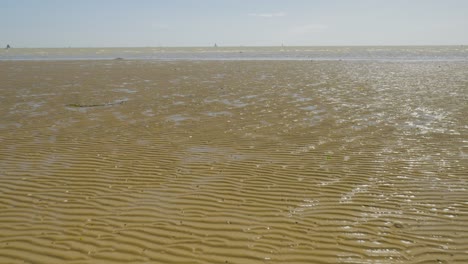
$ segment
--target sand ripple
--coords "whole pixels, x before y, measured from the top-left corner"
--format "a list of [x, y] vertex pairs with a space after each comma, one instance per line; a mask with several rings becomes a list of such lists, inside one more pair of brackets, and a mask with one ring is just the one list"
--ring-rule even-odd
[[[261, 61], [239, 62], [64, 61], [60, 62], [1, 62], [0, 139], [0, 263], [468, 263], [468, 201], [467, 191], [468, 146], [466, 94], [468, 64], [460, 62], [313, 62]], [[100, 105], [72, 112], [69, 105]]]

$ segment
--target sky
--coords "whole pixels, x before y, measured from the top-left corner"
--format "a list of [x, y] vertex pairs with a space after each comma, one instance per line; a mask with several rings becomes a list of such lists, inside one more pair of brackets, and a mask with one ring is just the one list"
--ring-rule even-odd
[[213, 46], [215, 42], [220, 46], [291, 46], [390, 45], [468, 45], [468, 0], [163, 0], [0, 0], [0, 47], [9, 44], [13, 47], [124, 47]]

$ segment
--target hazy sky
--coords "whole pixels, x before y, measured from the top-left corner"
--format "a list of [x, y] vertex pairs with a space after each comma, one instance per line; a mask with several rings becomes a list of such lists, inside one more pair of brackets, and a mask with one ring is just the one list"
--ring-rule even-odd
[[9, 44], [15, 47], [40, 47], [153, 46], [211, 46], [215, 43], [221, 46], [257, 45], [276, 46], [283, 44], [288, 45], [452, 45], [468, 44], [468, 0], [164, 0], [0, 0], [0, 46]]

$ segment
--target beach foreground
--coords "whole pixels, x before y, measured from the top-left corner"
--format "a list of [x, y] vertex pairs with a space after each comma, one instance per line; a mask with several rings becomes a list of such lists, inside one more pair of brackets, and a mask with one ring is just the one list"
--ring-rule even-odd
[[468, 263], [468, 91], [468, 62], [286, 61], [116, 61], [2, 61], [0, 65], [0, 263], [388, 263]]

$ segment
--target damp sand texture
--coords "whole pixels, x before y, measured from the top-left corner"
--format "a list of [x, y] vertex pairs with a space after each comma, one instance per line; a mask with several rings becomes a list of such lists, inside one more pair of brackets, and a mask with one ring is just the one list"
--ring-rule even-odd
[[385, 263], [468, 263], [468, 62], [278, 61], [125, 61], [2, 61], [0, 67], [0, 263]]

